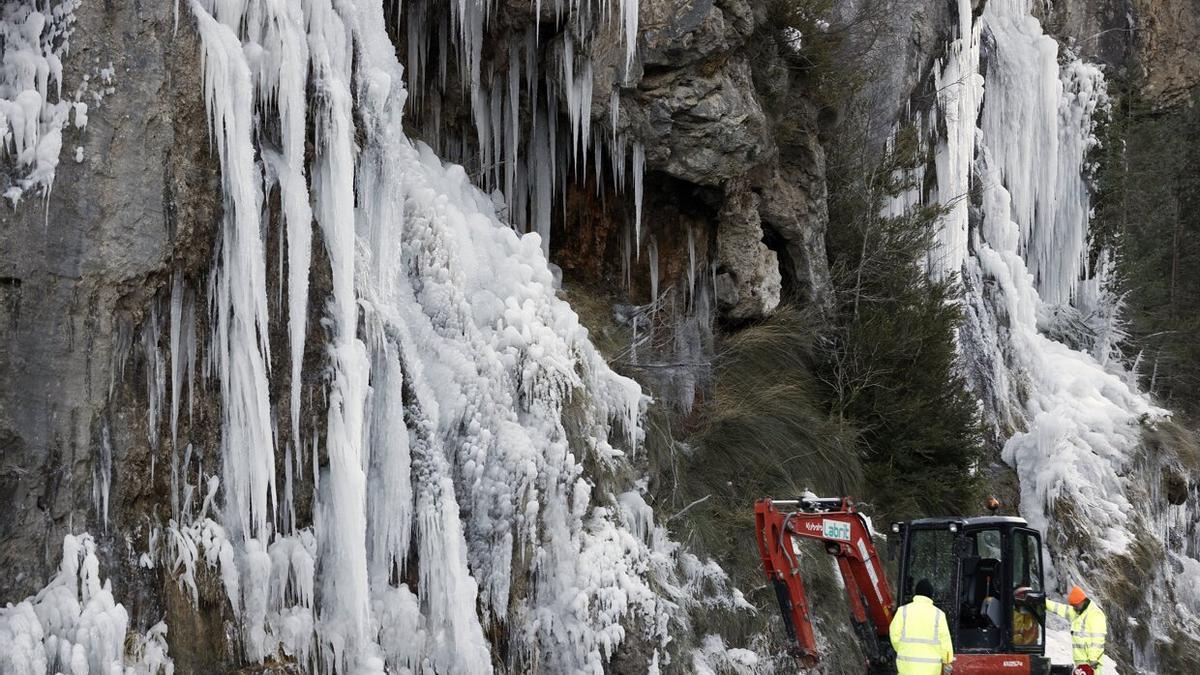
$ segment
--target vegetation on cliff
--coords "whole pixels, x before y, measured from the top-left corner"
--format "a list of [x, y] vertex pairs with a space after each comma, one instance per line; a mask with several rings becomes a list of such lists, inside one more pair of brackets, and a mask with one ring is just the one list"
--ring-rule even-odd
[[1194, 421], [1200, 413], [1200, 325], [1200, 140], [1193, 134], [1200, 122], [1199, 92], [1193, 94], [1192, 105], [1160, 109], [1142, 94], [1143, 87], [1138, 78], [1116, 76], [1108, 84], [1115, 97], [1101, 147], [1096, 152], [1098, 194], [1093, 222], [1096, 248], [1106, 246], [1115, 252], [1118, 274], [1114, 291], [1123, 297], [1128, 356], [1136, 360], [1143, 385], [1161, 401]]

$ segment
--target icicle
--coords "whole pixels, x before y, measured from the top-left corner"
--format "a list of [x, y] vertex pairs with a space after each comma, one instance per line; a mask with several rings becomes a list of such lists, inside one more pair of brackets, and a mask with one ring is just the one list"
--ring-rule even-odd
[[635, 222], [634, 229], [634, 243], [635, 253], [640, 257], [641, 227], [642, 214], [643, 186], [645, 163], [644, 149], [641, 143], [634, 142], [632, 156], [632, 176], [634, 191]]
[[639, 0], [620, 0], [620, 9], [623, 22], [626, 53], [625, 69], [628, 74], [636, 57], [639, 15]]
[[627, 165], [628, 161], [628, 144], [626, 136], [620, 133], [615, 139], [613, 148], [610, 153], [614, 174], [616, 186], [619, 191], [625, 190]]
[[[505, 157], [504, 150], [504, 139], [506, 128], [504, 121], [504, 111], [506, 107], [504, 103], [505, 91], [502, 87], [492, 86], [489, 91], [490, 126], [493, 130], [492, 134], [492, 152], [493, 161], [490, 171], [491, 175], [485, 189], [494, 189], [501, 184], [501, 179]], [[494, 84], [498, 84], [498, 78], [493, 70], [491, 72], [491, 80]]]
[[604, 202], [604, 186], [603, 163], [603, 153], [599, 149], [593, 153], [593, 171], [595, 186], [595, 195], [601, 199], [602, 206]]
[[291, 425], [293, 442], [299, 442], [301, 371], [307, 327], [307, 305], [312, 238], [312, 216], [304, 168], [307, 106], [308, 48], [304, 14], [300, 3], [270, 0], [262, 5], [266, 11], [264, 46], [271, 57], [269, 68], [273, 86], [259, 92], [263, 104], [273, 100], [277, 106], [282, 147], [280, 156], [271, 155], [279, 178], [283, 219], [286, 227], [288, 283], [288, 330], [291, 361]]
[[571, 132], [571, 143], [568, 150], [574, 167], [580, 154], [581, 132], [583, 121], [582, 101], [583, 95], [581, 83], [575, 77], [574, 41], [568, 33], [563, 39], [563, 54], [562, 58], [563, 68], [562, 82], [565, 90], [567, 111]]
[[657, 237], [651, 235], [648, 247], [648, 255], [651, 293], [650, 296], [650, 305], [656, 305], [659, 298], [658, 290], [659, 284], [659, 277]]
[[101, 440], [98, 459], [94, 466], [93, 483], [93, 495], [94, 505], [103, 525], [106, 531], [108, 526], [108, 511], [112, 472], [112, 453], [111, 436], [107, 421], [101, 428]]
[[508, 102], [506, 113], [508, 121], [504, 157], [505, 180], [504, 184], [505, 196], [510, 205], [509, 218], [515, 226], [517, 222], [511, 205], [515, 203], [516, 195], [515, 187], [517, 170], [520, 124], [519, 100], [520, 92], [520, 68], [519, 45], [515, 40], [509, 43], [508, 58], [507, 88]]
[[142, 353], [146, 379], [147, 403], [147, 437], [151, 451], [151, 470], [152, 474], [157, 455], [159, 437], [158, 428], [162, 413], [163, 400], [165, 396], [166, 378], [163, 353], [158, 344], [160, 335], [159, 304], [157, 300], [152, 304], [142, 331]]
[[980, 25], [972, 25], [971, 0], [958, 0], [958, 36], [949, 47], [944, 67], [936, 70], [934, 86], [938, 96], [937, 108], [943, 117], [947, 131], [945, 139], [935, 151], [936, 174], [938, 178], [938, 198], [947, 210], [937, 236], [937, 244], [929, 262], [930, 273], [936, 278], [945, 278], [960, 271], [968, 252], [969, 193], [971, 182], [971, 170], [976, 150], [976, 124], [983, 93], [983, 77], [978, 73], [980, 57]]
[[341, 644], [327, 656], [345, 666], [369, 644], [370, 612], [367, 580], [365, 486], [362, 447], [369, 367], [365, 347], [357, 337], [358, 307], [355, 291], [354, 133], [350, 81], [352, 54], [343, 23], [326, 0], [320, 0], [313, 6], [311, 24], [319, 28], [309, 33], [313, 46], [313, 74], [326, 94], [316, 113], [317, 144], [321, 148], [313, 174], [316, 213], [330, 261], [333, 289], [331, 362], [326, 447], [329, 460], [329, 480], [322, 486], [323, 536], [321, 554], [325, 572], [322, 576], [322, 620]]
[[293, 444], [288, 442], [285, 446], [284, 477], [284, 486], [281, 506], [283, 510], [282, 519], [284, 532], [294, 533], [297, 526], [295, 509], [293, 467]]
[[[189, 291], [185, 296], [185, 301], [182, 313], [183, 322], [182, 326], [183, 332], [182, 337], [183, 353], [181, 357], [186, 365], [188, 397], [188, 420], [190, 426], [193, 420], [193, 412], [195, 396], [195, 381], [197, 349], [195, 294]], [[173, 354], [171, 358], [176, 358], [177, 354]]]
[[173, 279], [170, 303], [170, 338], [171, 378], [171, 405], [170, 420], [171, 442], [171, 514], [178, 517], [179, 509], [178, 421], [184, 374], [184, 365], [187, 360], [187, 355], [180, 345], [184, 338], [183, 331], [184, 291], [182, 273], [176, 272]]
[[553, 152], [551, 142], [553, 131], [546, 123], [553, 116], [540, 116], [535, 118], [532, 142], [533, 148], [531, 160], [533, 164], [533, 185], [534, 229], [540, 237], [543, 254], [549, 259], [549, 238], [554, 187], [553, 176]]
[[368, 492], [377, 497], [372, 500], [368, 521], [368, 540], [372, 583], [378, 586], [386, 585], [395, 569], [403, 565], [409, 549], [413, 514], [413, 502], [408, 432], [404, 425], [403, 372], [395, 349], [380, 332], [374, 340], [373, 372], [380, 373], [373, 399], [369, 429], [371, 454]]
[[222, 428], [223, 464], [227, 522], [238, 536], [250, 537], [266, 531], [275, 501], [274, 448], [267, 380], [268, 354], [264, 248], [260, 235], [258, 182], [251, 134], [253, 94], [249, 71], [240, 41], [229, 27], [214, 20], [197, 0], [190, 3], [201, 35], [206, 104], [221, 163], [225, 208], [225, 219], [209, 297], [214, 309], [211, 364], [220, 379], [223, 421]]
[[591, 109], [592, 105], [594, 76], [592, 63], [590, 59], [585, 62], [581, 77], [579, 99], [579, 109], [578, 116], [580, 129], [578, 142], [582, 160], [581, 164], [586, 167], [587, 154], [591, 144]]
[[614, 144], [617, 136], [617, 131], [619, 127], [620, 107], [620, 96], [619, 91], [614, 89], [610, 95], [610, 115], [611, 137]]
[[688, 305], [689, 309], [693, 309], [695, 305], [696, 273], [696, 249], [695, 230], [689, 221], [687, 228], [688, 268]]

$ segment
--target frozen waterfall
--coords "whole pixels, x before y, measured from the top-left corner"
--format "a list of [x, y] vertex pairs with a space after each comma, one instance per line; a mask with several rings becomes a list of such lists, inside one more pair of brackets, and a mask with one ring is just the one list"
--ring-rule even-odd
[[[685, 552], [656, 518], [639, 465], [647, 396], [606, 364], [556, 285], [547, 257], [552, 220], [572, 180], [628, 191], [627, 258], [646, 248], [652, 298], [659, 300], [660, 237], [641, 221], [647, 149], [622, 132], [621, 88], [633, 87], [639, 7], [637, 0], [532, 0], [532, 19], [498, 47], [487, 36], [502, 7], [492, 0], [410, 0], [177, 0], [178, 29], [199, 36], [211, 149], [220, 169], [221, 215], [207, 277], [198, 282], [182, 269], [165, 269], [160, 293], [115, 351], [144, 361], [146, 410], [138, 412], [158, 471], [170, 471], [170, 499], [147, 525], [148, 550], [107, 551], [158, 573], [198, 607], [211, 587], [236, 623], [238, 658], [328, 673], [605, 672], [619, 652], [621, 669], [751, 672], [764, 656], [691, 631], [696, 609], [752, 611], [718, 565]], [[893, 216], [927, 198], [944, 206], [928, 273], [963, 282], [960, 352], [987, 419], [1020, 480], [1022, 514], [1047, 535], [1054, 591], [1079, 582], [1103, 599], [1115, 598], [1102, 573], [1135, 567], [1146, 583], [1136, 625], [1124, 626], [1138, 672], [1156, 672], [1158, 645], [1143, 634], [1200, 636], [1200, 568], [1196, 489], [1181, 506], [1163, 506], [1153, 493], [1160, 460], [1146, 449], [1146, 433], [1166, 418], [1115, 353], [1120, 314], [1108, 286], [1112, 254], [1092, 248], [1087, 157], [1107, 98], [1102, 70], [1061, 49], [1032, 15], [1032, 0], [990, 0], [977, 18], [971, 0], [957, 0], [957, 34], [932, 75], [936, 104], [919, 120], [935, 144], [931, 165], [916, 170], [917, 188], [888, 207]], [[42, 592], [0, 610], [0, 672], [171, 673], [166, 624], [129, 613], [99, 571], [104, 547], [82, 533], [65, 538], [61, 565]], [[62, 68], [79, 0], [7, 3], [0, 11], [0, 157], [12, 165], [9, 201], [51, 192], [65, 124], [87, 125], [86, 90], [62, 94]], [[104, 422], [94, 468], [97, 527], [108, 528], [114, 440]], [[457, 87], [469, 113], [467, 129], [441, 129], [440, 105]], [[687, 224], [687, 280], [694, 284], [705, 241]], [[193, 408], [213, 410], [211, 435], [191, 434]], [[430, 146], [406, 137], [405, 123]]]
[[[155, 305], [143, 329], [151, 435], [168, 409], [172, 441], [177, 441], [180, 414], [204, 388], [214, 390], [220, 407], [220, 469], [196, 468], [192, 445], [171, 448], [172, 519], [141, 558], [143, 567], [162, 566], [195, 603], [202, 573], [217, 578], [238, 621], [246, 659], [282, 661], [325, 672], [599, 672], [627, 638], [650, 646], [646, 668], [671, 662], [670, 642], [688, 627], [687, 610], [705, 602], [747, 607], [719, 569], [680, 550], [656, 524], [631, 471], [646, 400], [636, 382], [611, 372], [567, 303], [557, 297], [546, 255], [550, 199], [570, 168], [554, 154], [553, 116], [539, 117], [523, 144], [515, 109], [521, 81], [518, 58], [503, 91], [479, 87], [478, 40], [492, 8], [488, 2], [457, 3], [456, 25], [476, 103], [480, 135], [510, 160], [502, 174], [511, 196], [526, 182], [537, 225], [521, 235], [464, 171], [404, 135], [402, 123], [408, 92], [381, 3], [328, 0], [191, 0], [179, 6], [179, 30], [198, 30], [212, 149], [220, 162], [223, 214], [208, 284], [194, 289], [176, 274], [165, 310]], [[80, 658], [134, 668], [120, 648], [128, 620], [118, 604], [95, 645], [64, 645], [61, 657], [25, 606], [0, 611], [0, 644], [18, 640], [17, 669]], [[553, 10], [577, 32], [612, 28], [632, 60], [637, 30], [637, 2], [559, 3]], [[592, 72], [568, 54], [562, 75], [570, 106], [572, 158], [588, 156]], [[274, 324], [267, 234], [278, 230], [281, 327]], [[113, 598], [94, 589], [95, 561], [88, 538], [84, 600]], [[306, 372], [305, 355], [313, 336], [322, 336], [318, 378]], [[159, 661], [165, 627], [144, 637], [153, 673]], [[73, 579], [77, 543], [69, 539], [62, 574]], [[35, 129], [16, 140], [22, 159], [43, 132]], [[32, 18], [3, 16], [22, 37]], [[169, 330], [169, 349], [158, 348], [162, 328]], [[525, 69], [530, 88], [541, 81]], [[420, 56], [410, 66], [421, 77]]]
[[[938, 113], [946, 126], [936, 151], [936, 196], [947, 207], [930, 272], [961, 274], [966, 318], [959, 344], [988, 419], [1005, 442], [1003, 457], [1020, 476], [1022, 514], [1046, 535], [1060, 592], [1076, 582], [1106, 598], [1104, 566], [1122, 558], [1137, 566], [1136, 551], [1157, 550], [1158, 568], [1144, 572], [1169, 588], [1172, 568], [1195, 569], [1194, 549], [1166, 536], [1164, 522], [1186, 523], [1188, 505], [1165, 507], [1168, 513], [1134, 505], [1150, 502], [1145, 490], [1158, 479], [1140, 475], [1146, 463], [1142, 434], [1168, 413], [1154, 406], [1123, 364], [1107, 358], [1115, 325], [1101, 323], [1094, 333], [1064, 336], [1055, 323], [1056, 317], [1101, 311], [1102, 316], [1114, 317], [1116, 307], [1092, 307], [1103, 298], [1108, 251], [1089, 252], [1090, 187], [1085, 178], [1087, 152], [1095, 145], [1094, 116], [1108, 103], [1101, 70], [1061, 50], [1032, 15], [1030, 0], [991, 0], [974, 26], [964, 21], [938, 75]], [[1196, 631], [1197, 615], [1148, 602], [1147, 625], [1176, 620], [1185, 631]], [[1154, 670], [1153, 646], [1140, 646], [1139, 673]], [[970, 17], [971, 2], [959, 1], [959, 17]], [[981, 49], [988, 51], [981, 71]]]
[[[649, 574], [662, 550], [633, 534], [605, 476], [619, 471], [638, 442], [642, 394], [636, 384], [609, 371], [568, 306], [556, 297], [539, 234], [520, 236], [498, 219], [492, 199], [472, 186], [462, 167], [444, 165], [429, 149], [407, 140], [400, 125], [407, 92], [381, 7], [317, 0], [299, 4], [265, 0], [241, 3], [191, 3], [203, 39], [206, 97], [222, 166], [226, 219], [214, 276], [213, 370], [223, 389], [223, 527], [231, 540], [250, 657], [309, 654], [337, 672], [408, 668], [441, 672], [491, 672], [494, 651], [487, 636], [507, 629], [511, 663], [535, 663], [551, 671], [598, 671], [634, 620], [665, 646], [672, 603], [662, 597]], [[314, 420], [298, 420], [298, 382], [292, 381], [290, 421], [272, 418], [266, 374], [271, 368], [262, 234], [268, 193], [278, 187], [286, 223], [291, 371], [299, 374], [312, 243], [306, 222], [315, 218], [330, 266], [332, 296], [328, 299], [324, 431], [304, 438]], [[316, 495], [311, 534], [281, 520], [305, 471], [311, 473]], [[276, 548], [286, 545], [315, 557], [317, 589], [310, 571], [296, 579], [290, 562], [275, 564]], [[292, 633], [297, 612], [312, 612], [313, 647]], [[292, 583], [310, 601], [290, 602], [287, 592], [264, 597], [262, 588]], [[469, 39], [487, 7], [471, 3], [461, 25]], [[302, 435], [280, 449], [276, 429], [285, 422]], [[311, 132], [315, 147], [311, 164], [305, 167], [301, 137]], [[276, 477], [279, 452], [286, 453], [286, 486]], [[307, 131], [301, 115], [307, 105], [313, 118]]]

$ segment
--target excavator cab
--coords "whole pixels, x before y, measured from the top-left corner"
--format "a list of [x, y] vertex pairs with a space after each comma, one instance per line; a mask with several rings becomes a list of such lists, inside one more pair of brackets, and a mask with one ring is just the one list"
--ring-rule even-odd
[[[955, 674], [1009, 672], [1005, 663], [1020, 664], [1019, 672], [1050, 673], [1050, 664], [1045, 657], [1043, 564], [1040, 534], [1020, 518], [991, 516], [971, 518], [932, 518], [892, 524], [889, 545], [892, 554], [900, 553], [897, 596], [899, 606], [911, 601], [914, 588], [921, 579], [928, 579], [934, 588], [933, 601], [948, 617], [957, 658]], [[1024, 601], [1016, 602], [1017, 590], [1023, 590]]]

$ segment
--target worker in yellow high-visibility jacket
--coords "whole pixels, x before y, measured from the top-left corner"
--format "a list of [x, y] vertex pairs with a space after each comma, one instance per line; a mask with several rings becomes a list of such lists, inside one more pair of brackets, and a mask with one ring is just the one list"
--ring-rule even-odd
[[891, 642], [895, 650], [898, 675], [942, 675], [951, 671], [954, 654], [947, 617], [932, 601], [932, 584], [925, 578], [916, 584], [914, 597], [911, 602], [899, 608], [892, 620], [889, 630]]
[[1089, 664], [1097, 675], [1101, 675], [1101, 661], [1104, 654], [1107, 631], [1107, 618], [1101, 610], [1085, 593], [1079, 586], [1074, 586], [1068, 596], [1066, 604], [1046, 599], [1047, 611], [1052, 612], [1070, 621], [1072, 641], [1072, 659], [1076, 665]]

